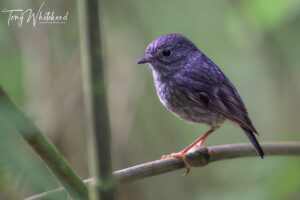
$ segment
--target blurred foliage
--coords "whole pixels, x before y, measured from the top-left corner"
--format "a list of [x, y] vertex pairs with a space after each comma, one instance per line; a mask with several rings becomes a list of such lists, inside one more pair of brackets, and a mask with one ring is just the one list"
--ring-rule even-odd
[[[241, 1], [231, 0], [212, 1], [208, 0], [193, 1], [169, 0], [164, 1], [154, 0], [150, 1], [132, 0], [125, 1], [111, 0], [102, 2], [102, 17], [104, 36], [106, 71], [108, 85], [110, 118], [112, 132], [113, 164], [116, 170], [155, 159], [169, 153], [179, 151], [200, 136], [208, 127], [188, 124], [176, 118], [163, 107], [156, 96], [151, 73], [146, 67], [136, 65], [135, 62], [144, 55], [144, 50], [149, 42], [162, 34], [176, 32], [187, 36], [209, 57], [219, 66], [235, 85], [246, 104], [251, 117], [260, 134], [259, 141], [299, 140], [300, 86], [299, 54], [300, 50], [300, 0], [245, 0]], [[44, 8], [59, 13], [70, 12], [67, 24], [39, 25], [33, 28], [31, 24], [25, 24], [19, 28], [15, 24], [7, 25], [7, 13], [0, 13], [0, 83], [18, 104], [22, 105], [24, 109], [44, 132], [49, 136], [79, 174], [84, 178], [89, 177], [88, 172], [86, 146], [86, 136], [84, 131], [80, 61], [77, 6], [74, 1], [45, 1]], [[231, 199], [300, 199], [300, 175], [298, 171], [300, 164], [300, 158], [265, 157], [265, 159], [251, 158], [218, 162], [203, 168], [193, 169], [188, 177], [182, 177], [179, 171], [121, 186], [117, 191], [118, 199], [124, 200], [131, 199]], [[13, 128], [0, 119], [0, 163], [0, 199], [19, 199], [56, 187], [57, 183], [34, 153], [15, 132]], [[228, 123], [206, 140], [206, 146], [243, 142], [249, 142], [240, 129]], [[42, 0], [32, 1], [8, 0], [0, 2], [1, 9], [31, 8], [36, 9], [41, 5]]]

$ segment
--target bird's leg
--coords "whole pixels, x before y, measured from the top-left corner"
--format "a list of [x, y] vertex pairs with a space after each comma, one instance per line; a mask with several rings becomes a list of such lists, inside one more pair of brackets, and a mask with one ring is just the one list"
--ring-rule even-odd
[[185, 174], [186, 176], [189, 173], [190, 169], [190, 167], [188, 163], [185, 158], [186, 153], [192, 148], [199, 145], [200, 146], [202, 146], [204, 142], [208, 135], [209, 135], [215, 131], [215, 129], [210, 129], [210, 130], [206, 132], [206, 133], [196, 140], [191, 144], [183, 150], [177, 153], [173, 153], [169, 155], [166, 155], [162, 156], [162, 159], [164, 159], [172, 157], [179, 158], [183, 160], [185, 165], [186, 170], [187, 170]]
[[209, 135], [215, 131], [215, 129], [211, 129], [205, 133], [201, 138], [193, 147], [202, 147], [204, 142], [208, 136]]

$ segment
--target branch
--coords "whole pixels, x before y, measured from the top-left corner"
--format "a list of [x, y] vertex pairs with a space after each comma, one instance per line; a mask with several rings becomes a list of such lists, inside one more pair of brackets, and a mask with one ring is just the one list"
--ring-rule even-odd
[[[224, 160], [228, 159], [248, 157], [257, 157], [257, 154], [251, 144], [232, 144], [228, 145], [222, 145], [203, 148], [204, 147], [194, 148], [188, 152], [186, 156], [187, 160], [191, 166], [195, 167], [199, 167], [204, 166], [212, 162]], [[120, 183], [127, 183], [135, 181], [149, 177], [161, 174], [184, 168], [184, 164], [182, 160], [175, 158], [167, 158], [169, 159], [158, 160], [127, 168], [114, 172], [115, 177], [119, 180]], [[260, 144], [265, 152], [266, 158], [269, 156], [279, 155], [284, 156], [300, 155], [300, 142], [265, 142]], [[62, 192], [64, 188], [58, 188], [58, 189], [39, 194], [28, 198], [25, 200], [36, 200], [53, 194], [57, 192]], [[84, 182], [89, 183], [94, 180], [91, 178]], [[260, 162], [264, 162], [264, 160], [259, 160]], [[207, 152], [206, 148], [209, 150]]]
[[3, 118], [19, 132], [26, 141], [35, 151], [46, 164], [53, 173], [64, 187], [70, 196], [74, 199], [87, 199], [88, 195], [88, 191], [87, 187], [80, 178], [73, 170], [56, 148], [43, 134], [25, 114], [18, 108], [0, 86], [0, 113]]

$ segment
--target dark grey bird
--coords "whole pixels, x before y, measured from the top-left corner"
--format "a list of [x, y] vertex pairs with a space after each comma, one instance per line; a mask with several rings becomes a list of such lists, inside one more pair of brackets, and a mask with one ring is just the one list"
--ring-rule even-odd
[[211, 127], [208, 131], [185, 149], [178, 153], [174, 153], [162, 158], [174, 157], [181, 158], [185, 163], [187, 173], [189, 170], [189, 166], [185, 159], [185, 154], [193, 147], [198, 146], [202, 146], [207, 136], [219, 128], [225, 120], [229, 120], [240, 126], [255, 148], [255, 149], [262, 159], [264, 153], [254, 134], [258, 134], [249, 117], [245, 106], [235, 87], [219, 68], [187, 38], [179, 34], [166, 34], [157, 38], [148, 45], [145, 52], [146, 56], [138, 61], [137, 64], [147, 63], [153, 74], [157, 95], [164, 106], [175, 115], [187, 122], [201, 124], [205, 124]]

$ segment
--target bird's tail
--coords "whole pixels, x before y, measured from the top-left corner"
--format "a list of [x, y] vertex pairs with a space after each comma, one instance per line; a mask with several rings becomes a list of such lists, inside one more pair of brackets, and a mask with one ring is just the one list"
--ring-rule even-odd
[[252, 132], [243, 127], [241, 127], [251, 142], [255, 148], [256, 152], [259, 154], [262, 159], [263, 159], [264, 155], [264, 153], [255, 136]]

